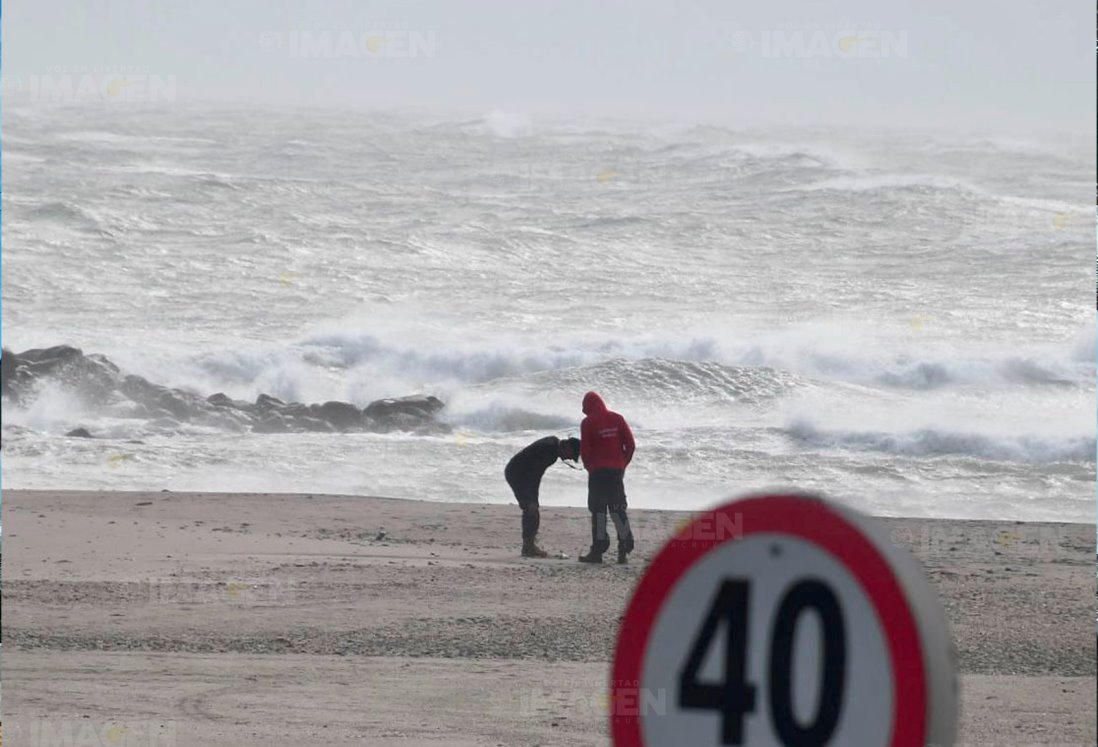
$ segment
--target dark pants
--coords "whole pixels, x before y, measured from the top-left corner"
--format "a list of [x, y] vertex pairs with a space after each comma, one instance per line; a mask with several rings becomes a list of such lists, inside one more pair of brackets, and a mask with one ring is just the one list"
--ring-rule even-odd
[[616, 469], [599, 469], [588, 474], [588, 507], [591, 514], [592, 550], [601, 553], [609, 549], [610, 543], [607, 528], [607, 514], [615, 525], [619, 548], [628, 552], [633, 549], [634, 542], [627, 515], [627, 500], [623, 482], [624, 470]]
[[539, 499], [539, 492], [540, 480], [522, 479], [505, 471], [505, 477], [514, 494], [523, 513], [521, 523], [523, 540], [531, 540], [537, 535], [540, 524]]

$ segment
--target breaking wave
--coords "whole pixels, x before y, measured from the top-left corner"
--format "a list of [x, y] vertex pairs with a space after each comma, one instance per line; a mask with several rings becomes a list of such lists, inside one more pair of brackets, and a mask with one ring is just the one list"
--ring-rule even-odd
[[819, 429], [805, 421], [797, 421], [786, 429], [787, 435], [800, 445], [815, 448], [831, 448], [873, 451], [912, 457], [942, 457], [949, 456], [972, 457], [988, 460], [1033, 463], [1078, 462], [1094, 463], [1096, 459], [1096, 439], [1088, 436], [1065, 437], [990, 435], [953, 432], [935, 429], [923, 429], [905, 433], [889, 433], [877, 431], [832, 431]]
[[892, 387], [910, 389], [935, 389], [953, 384], [978, 385], [993, 383], [999, 384], [1077, 386], [1086, 383], [1091, 366], [1070, 361], [1012, 356], [997, 360], [972, 360], [953, 363], [924, 361], [916, 362], [898, 361], [894, 369], [880, 373], [876, 378], [879, 383]]
[[360, 403], [399, 392], [435, 391], [446, 396], [484, 387], [501, 392], [520, 391], [524, 399], [510, 404], [533, 411], [526, 403], [559, 393], [596, 388], [612, 399], [659, 406], [683, 403], [702, 405], [773, 403], [808, 385], [818, 387], [854, 385], [887, 391], [975, 390], [1060, 389], [1076, 393], [1094, 386], [1094, 339], [1088, 330], [1072, 342], [1036, 349], [962, 356], [876, 352], [872, 344], [803, 334], [744, 340], [692, 336], [615, 340], [592, 337], [540, 344], [512, 339], [476, 340], [455, 330], [446, 340], [420, 332], [375, 334], [336, 330], [310, 334], [288, 345], [263, 344], [199, 352], [109, 351], [125, 367], [152, 380], [200, 391], [224, 391], [236, 397], [253, 398], [263, 391], [287, 400], [316, 401], [339, 399]]
[[80, 206], [68, 201], [52, 201], [39, 204], [25, 209], [24, 217], [44, 223], [55, 223], [66, 226], [93, 229], [100, 228], [100, 220], [91, 210]]
[[494, 403], [486, 407], [462, 414], [452, 415], [443, 418], [448, 424], [483, 432], [494, 432], [503, 433], [529, 431], [549, 431], [578, 430], [579, 422], [578, 418], [542, 413], [498, 403]]
[[641, 398], [653, 402], [679, 403], [697, 401], [754, 403], [780, 397], [804, 382], [800, 377], [776, 369], [731, 366], [711, 361], [676, 360], [661, 358], [646, 358], [638, 360], [615, 358], [592, 365], [540, 373], [525, 377], [526, 383], [545, 390], [575, 390], [595, 388], [613, 398]]

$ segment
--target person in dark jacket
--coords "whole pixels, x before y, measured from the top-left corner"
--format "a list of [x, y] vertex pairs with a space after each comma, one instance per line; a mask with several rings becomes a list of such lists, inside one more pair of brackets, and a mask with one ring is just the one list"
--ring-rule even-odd
[[581, 563], [601, 563], [603, 554], [609, 549], [610, 544], [607, 529], [607, 513], [614, 522], [618, 541], [617, 563], [626, 564], [628, 553], [634, 549], [634, 542], [627, 515], [627, 504], [623, 481], [625, 469], [631, 461], [635, 450], [635, 441], [629, 425], [620, 414], [610, 411], [597, 393], [590, 391], [584, 396], [582, 407], [585, 417], [581, 424], [581, 456], [584, 467], [588, 472], [588, 507], [591, 513], [592, 544], [588, 553], [579, 557]]
[[545, 471], [559, 459], [577, 462], [580, 452], [580, 440], [575, 438], [560, 439], [555, 436], [548, 436], [532, 443], [513, 456], [505, 468], [504, 475], [522, 510], [522, 556], [542, 558], [548, 554], [536, 544], [536, 537], [540, 525], [539, 496], [540, 483]]

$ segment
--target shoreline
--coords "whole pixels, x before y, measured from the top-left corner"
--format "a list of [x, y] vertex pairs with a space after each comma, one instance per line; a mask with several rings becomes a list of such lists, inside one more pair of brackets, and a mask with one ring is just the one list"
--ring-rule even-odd
[[[0, 507], [4, 494], [33, 495], [46, 494], [75, 495], [98, 494], [114, 496], [144, 495], [254, 497], [263, 496], [277, 499], [344, 500], [463, 507], [474, 509], [488, 507], [505, 509], [518, 506], [514, 499], [491, 502], [453, 501], [411, 497], [370, 495], [316, 491], [312, 492], [298, 491], [285, 492], [246, 490], [219, 491], [198, 489], [138, 488], [115, 489], [97, 488], [87, 490], [68, 488], [20, 488], [0, 489]], [[881, 522], [906, 522], [934, 524], [980, 525], [1049, 527], [1094, 526], [1098, 538], [1098, 524], [1085, 520], [1066, 520], [998, 518], [979, 518], [959, 516], [933, 516], [878, 514], [869, 513], [864, 509], [844, 504], [832, 495], [813, 490], [798, 491], [788, 485], [730, 493], [726, 500], [769, 494], [802, 493], [825, 497], [848, 509]], [[634, 514], [675, 515], [677, 521], [683, 516], [701, 513], [723, 503], [723, 498], [707, 508], [692, 509], [662, 508], [629, 505], [628, 511], [631, 518]], [[558, 497], [542, 495], [541, 511], [587, 512], [583, 503], [560, 503]], [[505, 488], [500, 491], [501, 496], [507, 492]]]
[[[255, 745], [312, 739], [326, 744], [463, 745], [531, 743], [578, 745], [607, 744], [605, 712], [600, 705], [619, 616], [645, 564], [690, 511], [630, 510], [638, 547], [628, 566], [585, 567], [574, 560], [589, 539], [586, 509], [543, 507], [541, 543], [548, 551], [568, 553], [569, 560], [520, 559], [518, 505], [439, 503], [395, 498], [286, 494], [7, 490], [4, 495], [5, 543], [11, 554], [4, 570], [6, 719], [9, 734], [92, 723], [108, 728], [174, 730], [174, 745]], [[959, 742], [1094, 744], [1094, 524], [882, 518], [894, 541], [912, 550], [943, 601], [957, 648], [963, 707]]]

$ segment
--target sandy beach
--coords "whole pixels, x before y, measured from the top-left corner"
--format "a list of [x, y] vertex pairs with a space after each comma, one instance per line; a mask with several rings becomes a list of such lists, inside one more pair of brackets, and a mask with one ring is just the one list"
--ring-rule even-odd
[[[588, 538], [583, 509], [543, 508], [542, 545], [569, 559], [529, 560], [518, 557], [518, 507], [404, 501], [350, 496], [104, 492], [5, 491], [3, 727], [10, 744], [197, 745], [608, 745], [603, 694], [618, 618], [646, 561], [687, 514], [634, 511], [638, 550], [629, 566], [585, 567], [574, 560]], [[1095, 744], [1094, 525], [886, 519], [894, 540], [914, 551], [943, 598], [957, 648], [962, 690], [961, 745], [1091, 745]]]

